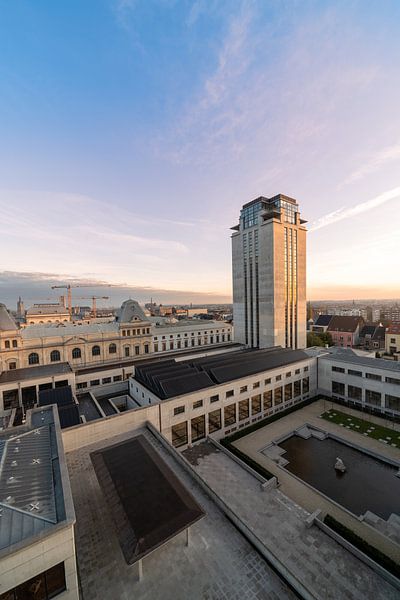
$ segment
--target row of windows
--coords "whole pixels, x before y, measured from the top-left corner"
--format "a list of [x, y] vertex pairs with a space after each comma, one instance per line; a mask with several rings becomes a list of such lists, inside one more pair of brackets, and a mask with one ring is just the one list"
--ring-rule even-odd
[[[272, 407], [273, 399], [275, 405], [288, 401], [301, 395], [309, 392], [309, 378], [307, 377], [302, 380], [297, 380], [292, 383], [288, 383], [273, 390], [272, 389], [243, 400], [240, 400], [238, 404], [240, 414], [248, 413], [248, 407], [251, 400], [252, 411], [252, 415], [261, 412], [261, 405], [264, 411]], [[186, 408], [184, 404], [174, 408], [174, 416], [185, 413]], [[203, 399], [193, 402], [192, 408], [196, 409], [203, 406]], [[215, 395], [210, 397], [210, 403], [215, 402], [219, 400], [219, 395]]]
[[[164, 341], [160, 343], [156, 342], [154, 344], [154, 352], [163, 352], [169, 350], [180, 349], [189, 347], [189, 339], [179, 340], [172, 340], [168, 342]], [[219, 343], [232, 340], [230, 334], [221, 334], [223, 335], [210, 336], [209, 340], [210, 344]], [[197, 345], [199, 346], [208, 344], [208, 340], [206, 336], [203, 342], [200, 336], [197, 340]], [[190, 338], [190, 346], [193, 347], [196, 345], [196, 338]]]
[[[264, 397], [262, 402], [261, 394], [254, 396], [250, 399], [242, 400], [237, 404], [232, 404], [210, 412], [206, 415], [201, 415], [190, 420], [191, 437], [191, 441], [195, 442], [206, 437], [206, 416], [208, 420], [208, 427], [209, 433], [213, 433], [225, 427], [234, 425], [239, 421], [244, 421], [250, 418], [250, 409], [252, 416], [261, 415], [262, 411], [269, 410], [272, 406], [272, 390], [264, 393]], [[188, 444], [188, 420], [180, 423], [173, 425], [171, 429], [172, 437], [172, 443], [175, 448]], [[283, 403], [283, 388], [278, 388], [274, 390], [274, 402], [275, 406]], [[285, 401], [292, 400], [292, 395], [285, 390], [284, 395]], [[179, 407], [180, 413], [184, 412], [184, 407]], [[222, 410], [223, 412], [223, 423], [222, 420]], [[293, 384], [287, 384], [289, 387]]]
[[[39, 364], [39, 354], [34, 352], [28, 355], [28, 360], [29, 365]], [[50, 362], [57, 362], [61, 360], [61, 353], [57, 350], [53, 350], [50, 354]], [[81, 348], [77, 347], [72, 349], [72, 359], [79, 359], [82, 357], [82, 353]], [[96, 345], [92, 347], [91, 352], [92, 356], [101, 356], [101, 350], [100, 346]], [[113, 343], [108, 346], [108, 354], [117, 354], [117, 345]], [[128, 357], [130, 356], [130, 348], [125, 346], [125, 356]], [[149, 354], [149, 345], [145, 343], [144, 348], [144, 352]], [[135, 354], [140, 354], [140, 347], [135, 345]]]
[[[382, 376], [377, 374], [366, 372], [365, 374], [365, 378], [376, 381], [382, 381]], [[364, 377], [362, 371], [351, 369], [347, 370], [348, 375], [360, 377]], [[389, 377], [385, 377], [385, 382], [400, 385], [400, 379]], [[332, 366], [331, 369], [334, 372], [342, 373], [346, 373], [345, 368], [334, 366]]]
[[55, 566], [6, 592], [0, 594], [0, 600], [49, 600], [66, 590], [64, 563], [61, 563]]
[[124, 330], [122, 330], [122, 336], [130, 336], [150, 334], [150, 328], [141, 328], [143, 329]]
[[[209, 334], [213, 334], [214, 332], [213, 330], [209, 331], [208, 330], [203, 332], [198, 332], [197, 335], [199, 336], [203, 334], [206, 336]], [[174, 335], [172, 333], [170, 336], [169, 334], [169, 339], [173, 339]], [[160, 337], [160, 339], [165, 340], [166, 336], [164, 335]], [[154, 341], [158, 341], [159, 338], [156, 336], [152, 339], [154, 339]], [[189, 335], [188, 333], [184, 333], [184, 337], [188, 337]], [[177, 334], [176, 336], [177, 338], [181, 338], [181, 334]], [[220, 334], [220, 330], [216, 330], [216, 334]], [[191, 334], [192, 337], [196, 335], [193, 331]], [[222, 329], [221, 332], [224, 333], [226, 329]]]
[[[365, 403], [376, 406], [381, 406], [382, 400], [382, 393], [371, 390], [365, 389]], [[362, 401], [362, 388], [348, 384], [347, 389], [347, 397], [353, 400]], [[400, 397], [385, 394], [385, 406], [390, 409], [400, 411]], [[332, 393], [345, 397], [346, 395], [346, 387], [344, 383], [332, 381]]]
[[13, 348], [17, 348], [18, 346], [18, 341], [15, 339], [11, 340], [5, 340], [5, 348], [8, 349]]
[[122, 375], [117, 375], [113, 377], [106, 377], [101, 380], [100, 379], [92, 380], [88, 383], [89, 382], [81, 382], [76, 384], [76, 388], [79, 389], [84, 389], [88, 387], [88, 386], [93, 387], [106, 384], [113, 382], [117, 382], [122, 381]]

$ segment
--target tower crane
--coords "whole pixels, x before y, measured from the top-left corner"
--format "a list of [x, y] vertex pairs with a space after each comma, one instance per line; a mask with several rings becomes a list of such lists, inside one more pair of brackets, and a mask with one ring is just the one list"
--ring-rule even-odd
[[71, 289], [73, 288], [92, 287], [90, 288], [103, 287], [111, 287], [111, 284], [68, 284], [64, 285], [57, 285], [51, 286], [51, 289], [67, 289], [67, 299], [68, 311], [71, 318], [72, 315], [72, 294]]
[[96, 300], [101, 299], [107, 299], [108, 301], [109, 297], [107, 296], [92, 296], [88, 297], [80, 297], [80, 299], [91, 299], [92, 301], [92, 309], [93, 317], [96, 318], [97, 313], [97, 309]]

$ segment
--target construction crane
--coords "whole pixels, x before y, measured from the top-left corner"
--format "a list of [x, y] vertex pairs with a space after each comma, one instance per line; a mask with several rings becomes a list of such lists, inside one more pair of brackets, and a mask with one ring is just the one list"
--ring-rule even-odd
[[91, 299], [92, 301], [92, 313], [94, 318], [96, 318], [97, 313], [97, 309], [96, 300], [100, 299], [104, 299], [108, 300], [110, 298], [107, 296], [92, 296], [88, 297], [81, 297], [78, 299]]
[[68, 284], [64, 285], [57, 285], [51, 286], [51, 289], [67, 289], [67, 306], [70, 317], [72, 316], [72, 294], [71, 289], [73, 288], [92, 287], [90, 288], [103, 287], [111, 287], [111, 284]]

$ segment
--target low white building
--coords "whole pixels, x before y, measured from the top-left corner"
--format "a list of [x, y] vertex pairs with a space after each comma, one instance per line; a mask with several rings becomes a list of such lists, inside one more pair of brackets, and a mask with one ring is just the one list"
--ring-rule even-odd
[[187, 360], [166, 359], [162, 361], [151, 360], [136, 366], [133, 376], [129, 379], [129, 394], [142, 406], [159, 405], [159, 417], [161, 432], [177, 447], [184, 446], [210, 435], [220, 438], [267, 416], [314, 396], [317, 389], [317, 360], [300, 350], [283, 349], [279, 347], [265, 350], [243, 350]]
[[43, 600], [60, 597], [64, 600], [79, 600], [74, 534], [75, 516], [57, 411], [53, 405], [29, 411], [25, 425], [0, 431], [0, 598], [39, 598]]

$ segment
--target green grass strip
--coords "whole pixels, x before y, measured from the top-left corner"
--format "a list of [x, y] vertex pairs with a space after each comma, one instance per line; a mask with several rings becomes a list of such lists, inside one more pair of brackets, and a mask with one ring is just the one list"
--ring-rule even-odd
[[381, 441], [386, 445], [400, 449], [400, 431], [381, 426], [369, 421], [359, 418], [347, 413], [339, 411], [335, 409], [330, 409], [322, 414], [321, 417], [327, 421], [335, 423], [360, 434]]

